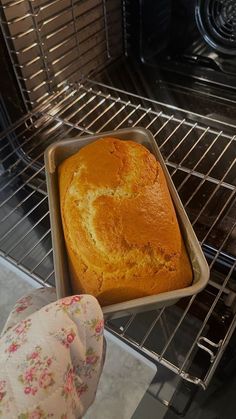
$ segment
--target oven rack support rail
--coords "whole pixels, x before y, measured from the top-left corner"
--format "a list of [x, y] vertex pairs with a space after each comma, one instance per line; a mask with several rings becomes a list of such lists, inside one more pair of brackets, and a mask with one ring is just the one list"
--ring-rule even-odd
[[122, 32], [122, 8], [119, 0], [70, 0], [66, 1], [58, 0], [45, 0], [41, 1], [23, 0], [0, 0], [0, 26], [23, 101], [27, 110], [33, 108], [42, 102], [63, 85], [64, 81], [69, 79], [75, 81], [89, 74], [94, 70], [105, 67], [122, 54], [123, 47]]
[[[43, 153], [46, 146], [65, 137], [72, 137], [131, 126], [142, 126], [151, 130], [165, 158], [168, 167], [208, 259], [211, 270], [211, 277], [206, 290], [198, 296], [185, 300], [183, 304], [154, 311], [145, 315], [139, 314], [108, 322], [106, 328], [124, 341], [156, 362], [160, 363], [184, 379], [205, 389], [212, 377], [236, 326], [236, 294], [233, 286], [236, 263], [235, 257], [227, 257], [229, 248], [235, 240], [236, 220], [230, 221], [229, 215], [236, 201], [235, 172], [236, 155], [235, 151], [235, 137], [236, 127], [219, 122], [219, 129], [214, 128], [214, 120], [197, 115], [190, 115], [185, 111], [116, 89], [88, 79], [82, 84], [63, 85], [61, 90], [51, 96], [1, 134], [0, 139], [1, 158], [0, 165], [0, 243], [1, 255], [22, 270], [27, 273], [43, 286], [50, 286], [54, 284], [54, 275], [48, 205], [44, 170]], [[193, 309], [203, 298], [203, 293], [208, 297], [208, 309], [201, 312], [199, 317]], [[209, 333], [212, 323], [216, 317], [221, 325], [220, 332], [213, 337]], [[205, 221], [209, 208], [218, 210], [204, 228], [198, 231], [198, 226]], [[215, 242], [215, 236], [227, 218], [227, 230], [218, 239], [218, 246]], [[223, 273], [218, 274], [218, 266], [223, 258], [227, 259]], [[201, 205], [192, 211], [192, 202], [198, 201], [200, 196], [202, 200]], [[229, 155], [227, 164], [223, 165], [223, 158]], [[194, 182], [195, 188], [189, 188], [189, 182]], [[209, 162], [207, 168], [202, 165], [205, 160]], [[179, 342], [185, 342], [182, 348]]]

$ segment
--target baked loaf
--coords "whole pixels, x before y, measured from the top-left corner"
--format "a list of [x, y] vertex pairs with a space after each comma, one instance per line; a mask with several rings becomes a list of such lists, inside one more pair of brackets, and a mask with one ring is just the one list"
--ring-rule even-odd
[[59, 182], [61, 211], [65, 240], [68, 253], [73, 289], [75, 293], [82, 292], [94, 295], [102, 305], [107, 305], [189, 286], [192, 281], [191, 267], [181, 235], [175, 212], [163, 172], [160, 165], [152, 154], [143, 146], [135, 142], [119, 140], [114, 138], [105, 138], [91, 143], [63, 162], [59, 168]]

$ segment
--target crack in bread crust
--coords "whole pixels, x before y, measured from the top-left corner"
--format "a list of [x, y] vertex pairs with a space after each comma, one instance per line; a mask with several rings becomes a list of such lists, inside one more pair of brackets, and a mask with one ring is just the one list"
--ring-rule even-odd
[[[59, 169], [62, 219], [68, 252], [72, 259], [74, 283], [78, 280], [82, 285], [83, 291], [87, 291], [98, 297], [102, 294], [106, 295], [105, 300], [112, 301], [126, 298], [125, 290], [129, 288], [133, 291], [127, 292], [127, 300], [132, 296], [140, 296], [158, 292], [158, 280], [160, 291], [175, 287], [175, 276], [177, 288], [179, 283], [184, 286], [190, 284], [192, 275], [191, 269], [181, 236], [178, 224], [162, 170], [159, 164], [147, 149], [136, 143], [111, 138], [99, 140], [85, 147], [72, 157], [73, 168], [68, 158]], [[67, 170], [71, 175], [63, 181], [63, 176], [67, 176]], [[183, 258], [185, 267], [180, 267], [180, 262]], [[115, 296], [115, 290], [119, 290], [121, 296]], [[70, 173], [70, 167], [75, 170]]]

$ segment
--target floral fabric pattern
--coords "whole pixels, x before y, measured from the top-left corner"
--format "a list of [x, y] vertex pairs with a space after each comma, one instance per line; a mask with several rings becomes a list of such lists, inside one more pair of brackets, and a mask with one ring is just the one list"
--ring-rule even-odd
[[64, 328], [60, 328], [55, 334], [55, 335], [60, 343], [67, 348], [72, 344], [75, 338], [76, 334], [76, 333], [73, 329], [67, 330]]
[[45, 413], [38, 405], [33, 411], [19, 414], [18, 417], [18, 419], [46, 419], [50, 418], [54, 416], [51, 412], [51, 414]]
[[52, 386], [55, 382], [54, 378], [53, 369], [52, 369], [55, 358], [43, 355], [43, 351], [41, 346], [36, 346], [32, 352], [26, 355], [25, 359], [18, 367], [22, 372], [18, 377], [19, 382], [24, 385], [24, 393], [27, 395], [35, 395], [40, 388], [45, 390]]
[[0, 417], [3, 416], [3, 412], [9, 413], [9, 406], [12, 401], [12, 397], [9, 397], [8, 393], [7, 395], [7, 381], [5, 380], [0, 380]]
[[25, 320], [24, 320], [19, 323], [12, 329], [7, 333], [4, 340], [7, 347], [6, 347], [5, 351], [8, 355], [8, 357], [11, 357], [26, 341], [27, 343], [27, 332], [31, 325], [31, 319], [29, 318]]
[[56, 300], [56, 293], [55, 288], [40, 288], [40, 289], [33, 290], [31, 294], [24, 297], [17, 301], [12, 311], [11, 312], [0, 336], [3, 336], [7, 331], [13, 327], [22, 320], [29, 316], [36, 311], [40, 309], [46, 305]]
[[94, 336], [97, 340], [98, 339], [102, 336], [103, 336], [104, 326], [104, 320], [102, 319], [96, 318], [91, 320], [90, 320], [85, 323], [91, 328], [91, 329], [94, 333], [93, 337]]
[[65, 298], [56, 303], [58, 310], [63, 310], [63, 312], [73, 314], [80, 315], [81, 313], [81, 306], [76, 303], [78, 303], [82, 300], [83, 296], [76, 295], [74, 296]]
[[44, 290], [40, 289], [23, 298], [16, 304], [8, 320], [0, 339], [0, 418], [11, 419], [15, 417], [19, 419], [45, 419], [53, 417], [64, 419], [81, 418], [93, 401], [104, 361], [104, 344], [103, 335], [104, 325], [102, 312], [95, 298], [87, 295], [76, 295], [52, 302], [55, 297], [55, 290], [48, 289]]
[[31, 305], [32, 305], [32, 297], [33, 296], [29, 295], [25, 297], [24, 297], [19, 300], [18, 301], [15, 306], [12, 312], [13, 314], [15, 313], [19, 313], [25, 310]]

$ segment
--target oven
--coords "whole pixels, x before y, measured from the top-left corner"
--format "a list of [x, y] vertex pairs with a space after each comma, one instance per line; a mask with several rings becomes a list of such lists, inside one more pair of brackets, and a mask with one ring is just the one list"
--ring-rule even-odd
[[0, 166], [0, 248], [2, 256], [44, 286], [51, 286], [55, 282], [43, 153], [48, 145], [65, 137], [76, 137], [125, 127], [142, 126], [152, 131], [208, 261], [211, 273], [208, 285], [199, 295], [181, 300], [173, 306], [108, 321], [107, 330], [157, 364], [158, 373], [149, 390], [150, 397], [160, 401], [175, 415], [188, 415], [189, 410], [214, 380], [223, 388], [235, 370], [235, 356], [234, 333], [236, 322], [236, 96], [236, 2], [232, 0], [36, 0], [0, 0], [2, 66], [1, 73], [0, 124], [2, 130], [0, 140], [1, 159]]

